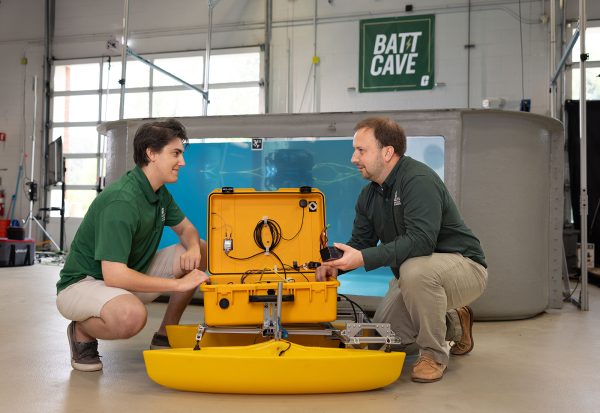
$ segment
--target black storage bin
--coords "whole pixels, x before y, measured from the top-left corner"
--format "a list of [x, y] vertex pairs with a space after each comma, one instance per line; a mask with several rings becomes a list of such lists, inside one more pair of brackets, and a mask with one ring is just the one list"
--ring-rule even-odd
[[19, 240], [13, 240], [2, 238], [0, 241], [0, 267], [8, 267], [30, 265], [34, 265], [35, 255], [35, 241], [31, 239]]

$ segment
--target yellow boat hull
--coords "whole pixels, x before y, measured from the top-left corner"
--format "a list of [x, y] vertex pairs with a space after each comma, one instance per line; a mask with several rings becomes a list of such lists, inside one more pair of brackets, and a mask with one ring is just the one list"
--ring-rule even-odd
[[[228, 346], [242, 346], [255, 344], [268, 341], [271, 338], [252, 334], [226, 334], [222, 333], [206, 332], [203, 336], [200, 345], [203, 347]], [[198, 325], [168, 325], [166, 326], [169, 343], [172, 348], [191, 348], [195, 347]], [[307, 346], [330, 347], [336, 348], [339, 347], [339, 341], [323, 335], [299, 335], [290, 330], [288, 340], [298, 344]], [[341, 325], [336, 327], [343, 329]], [[311, 327], [316, 328], [313, 324]]]
[[382, 351], [313, 347], [309, 347], [283, 340], [277, 341], [272, 340], [262, 343], [244, 346], [206, 347], [196, 351], [190, 348], [177, 348], [165, 350], [144, 350], [144, 358], [148, 375], [155, 382], [166, 387], [186, 391], [215, 393], [272, 394], [339, 393], [371, 390], [389, 385], [399, 378], [405, 358], [405, 353], [399, 352], [386, 353]]

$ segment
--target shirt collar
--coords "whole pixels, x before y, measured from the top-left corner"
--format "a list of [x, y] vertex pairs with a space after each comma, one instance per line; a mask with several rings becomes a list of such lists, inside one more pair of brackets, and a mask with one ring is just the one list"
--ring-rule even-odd
[[155, 203], [159, 201], [159, 192], [162, 190], [163, 186], [160, 187], [157, 192], [154, 192], [147, 177], [146, 176], [139, 166], [135, 166], [130, 172], [134, 178], [139, 184], [142, 191], [146, 199], [150, 203]]
[[375, 182], [371, 182], [376, 192], [386, 198], [390, 195], [389, 194], [395, 183], [398, 172], [402, 166], [402, 165], [407, 157], [406, 155], [403, 155], [398, 161], [389, 174], [382, 185]]

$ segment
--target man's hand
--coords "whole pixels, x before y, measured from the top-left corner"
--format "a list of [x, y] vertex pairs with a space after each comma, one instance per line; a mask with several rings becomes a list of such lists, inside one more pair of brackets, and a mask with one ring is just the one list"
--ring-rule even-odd
[[344, 255], [340, 259], [329, 261], [323, 263], [322, 267], [330, 267], [339, 270], [347, 271], [352, 270], [359, 267], [364, 266], [364, 262], [362, 254], [360, 251], [345, 244], [338, 243], [334, 243], [334, 246], [343, 251]]
[[201, 283], [210, 281], [208, 275], [204, 272], [197, 269], [194, 269], [188, 273], [177, 280], [178, 292], [183, 292], [191, 290], [197, 288]]
[[183, 271], [191, 271], [200, 267], [201, 257], [200, 249], [199, 245], [195, 245], [185, 251], [180, 257], [180, 266]]
[[338, 270], [335, 268], [327, 266], [321, 266], [317, 267], [315, 271], [316, 280], [319, 281], [335, 280], [336, 279], [338, 274]]

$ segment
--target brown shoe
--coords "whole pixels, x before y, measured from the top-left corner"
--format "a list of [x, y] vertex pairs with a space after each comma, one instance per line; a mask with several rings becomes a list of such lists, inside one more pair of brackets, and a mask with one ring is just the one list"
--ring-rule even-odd
[[162, 335], [157, 332], [156, 332], [153, 337], [151, 341], [150, 348], [151, 350], [164, 349], [169, 349], [171, 348], [170, 344], [166, 335]]
[[67, 335], [71, 352], [71, 364], [73, 369], [88, 372], [102, 370], [103, 366], [97, 349], [98, 347], [98, 341], [94, 340], [90, 342], [77, 342], [75, 339], [75, 321], [72, 321], [67, 328]]
[[460, 341], [451, 344], [450, 354], [454, 355], [464, 355], [472, 351], [474, 344], [472, 333], [472, 327], [474, 318], [472, 309], [468, 306], [465, 306], [460, 308], [456, 309], [462, 329], [462, 335]]
[[424, 383], [428, 383], [438, 381], [442, 378], [444, 373], [446, 369], [446, 365], [438, 363], [434, 360], [428, 355], [421, 355], [413, 366], [411, 377], [412, 381], [417, 382]]

